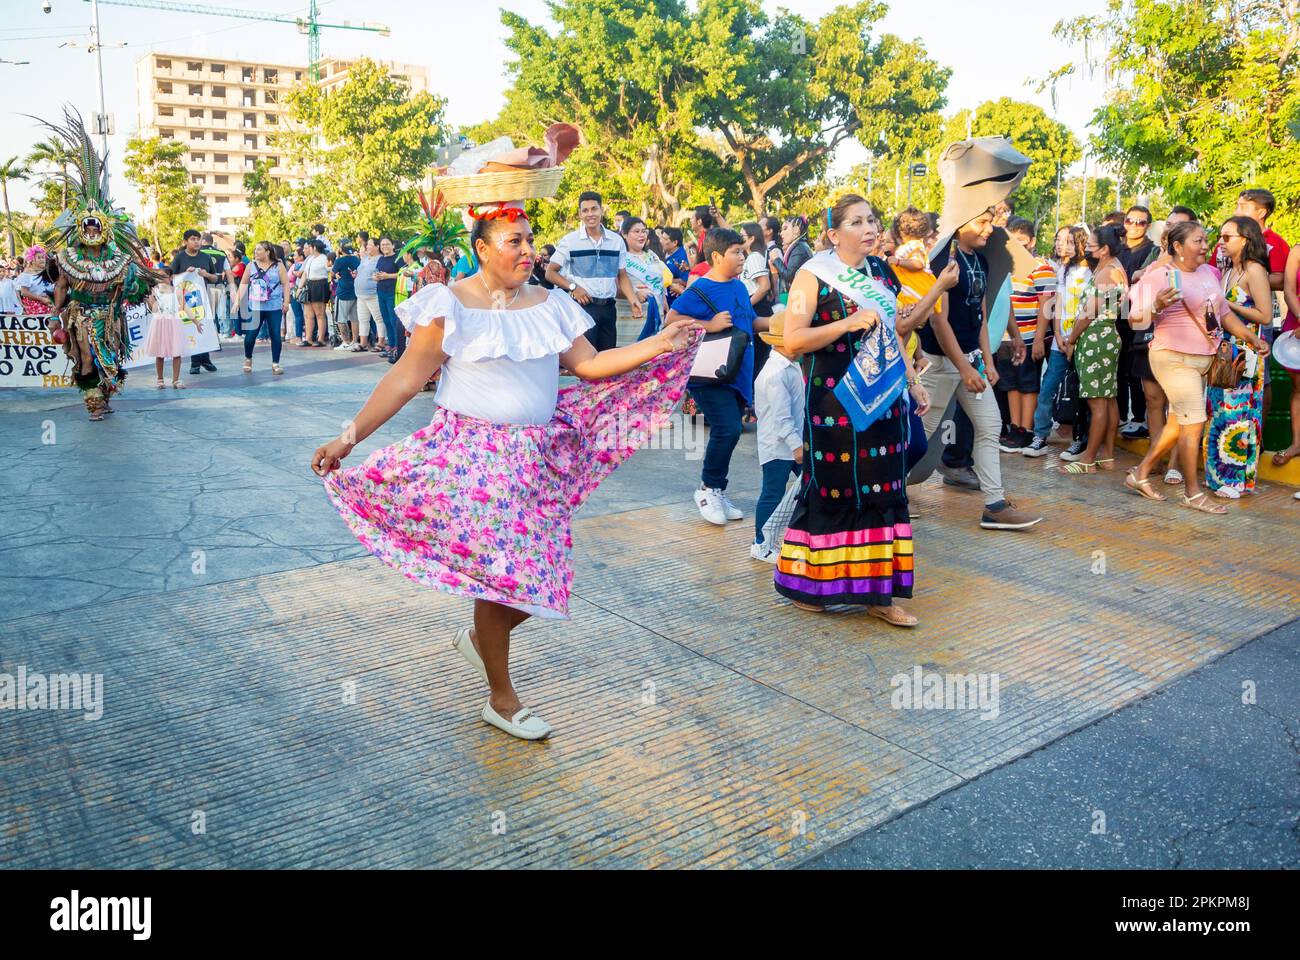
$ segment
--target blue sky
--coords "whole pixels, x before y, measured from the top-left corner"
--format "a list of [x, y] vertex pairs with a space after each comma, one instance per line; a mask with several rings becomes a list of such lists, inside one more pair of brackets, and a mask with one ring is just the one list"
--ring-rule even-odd
[[[324, 55], [365, 55], [428, 66], [433, 91], [448, 100], [447, 117], [453, 124], [470, 123], [496, 115], [506, 87], [503, 70], [495, 66], [506, 58], [499, 12], [504, 7], [535, 21], [547, 19], [544, 0], [513, 0], [484, 4], [456, 2], [416, 3], [391, 0], [321, 0], [322, 21], [378, 21], [394, 28], [390, 38], [350, 31], [323, 31], [322, 48]], [[1034, 93], [1032, 81], [1069, 59], [1072, 52], [1050, 35], [1062, 9], [1039, 2], [990, 3], [967, 0], [894, 0], [879, 30], [925, 41], [932, 57], [954, 69], [949, 88], [950, 111], [1006, 95], [1053, 108], [1047, 95]], [[77, 105], [87, 117], [97, 109], [95, 59], [85, 51], [91, 8], [85, 0], [50, 0], [54, 12], [43, 15], [40, 0], [4, 0], [0, 5], [0, 60], [30, 60], [30, 65], [0, 64], [9, 115], [0, 126], [0, 158], [24, 153], [41, 134], [36, 124], [19, 114], [57, 116], [64, 101]], [[103, 53], [107, 107], [115, 115], [118, 134], [110, 139], [110, 167], [118, 200], [133, 205], [135, 198], [119, 174], [123, 146], [135, 123], [134, 63], [148, 51], [294, 62], [306, 61], [306, 40], [293, 26], [100, 5], [101, 28], [105, 45], [125, 40], [127, 48], [106, 47]], [[1099, 79], [1079, 79], [1058, 90], [1058, 118], [1081, 134], [1105, 92]], [[220, 5], [298, 16], [307, 5], [289, 0], [223, 0]], [[766, 4], [772, 11], [782, 5], [814, 19], [837, 5], [833, 0], [789, 0]], [[1106, 0], [1071, 0], [1071, 14], [1101, 13]], [[851, 144], [842, 149], [834, 168], [846, 169], [861, 158], [861, 149]], [[15, 206], [22, 209], [28, 191], [19, 183], [9, 190]], [[57, 47], [67, 41], [82, 43], [83, 49]]]

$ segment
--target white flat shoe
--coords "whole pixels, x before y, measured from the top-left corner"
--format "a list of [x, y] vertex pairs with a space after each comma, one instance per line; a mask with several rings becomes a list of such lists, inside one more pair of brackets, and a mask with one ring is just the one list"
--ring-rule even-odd
[[482, 717], [484, 721], [518, 738], [526, 740], [539, 740], [548, 737], [552, 731], [551, 726], [527, 708], [522, 708], [509, 720], [503, 719], [492, 707], [489, 700], [483, 708]]
[[466, 627], [458, 631], [453, 640], [452, 647], [471, 665], [486, 684], [488, 680], [484, 664], [473, 644], [470, 634], [472, 628]]

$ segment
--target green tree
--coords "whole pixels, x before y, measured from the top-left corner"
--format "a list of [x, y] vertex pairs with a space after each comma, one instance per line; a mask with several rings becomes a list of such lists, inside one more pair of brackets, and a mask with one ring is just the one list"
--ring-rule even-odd
[[710, 39], [708, 55], [697, 58], [697, 82], [703, 89], [701, 108], [703, 122], [720, 132], [739, 169], [755, 216], [767, 211], [770, 194], [791, 195], [823, 173], [836, 146], [852, 137], [898, 162], [905, 162], [937, 130], [950, 71], [929, 60], [923, 45], [886, 34], [873, 41], [871, 30], [887, 11], [884, 4], [873, 0], [837, 7], [815, 24], [784, 11], [770, 21], [757, 0], [702, 0], [697, 14], [700, 34]]
[[199, 188], [189, 182], [189, 176], [181, 161], [188, 149], [183, 142], [135, 136], [128, 141], [124, 164], [127, 177], [135, 185], [149, 212], [148, 229], [156, 249], [165, 250], [179, 245], [181, 232], [206, 221], [207, 211]]
[[257, 159], [253, 169], [245, 174], [243, 183], [248, 196], [250, 214], [246, 226], [255, 243], [265, 239], [278, 243], [295, 234], [295, 224], [286, 211], [290, 202], [287, 196], [288, 190], [284, 182], [272, 175], [270, 165], [265, 159]]
[[[555, 33], [506, 10], [501, 18], [509, 33], [505, 42], [516, 58], [508, 67], [512, 83], [498, 119], [466, 131], [480, 143], [505, 134], [519, 144], [540, 142], [546, 127], [557, 120], [576, 124], [583, 140], [565, 163], [566, 173], [555, 199], [531, 204], [536, 232], [546, 236], [575, 220], [577, 193], [593, 188], [613, 207], [623, 206], [640, 215], [674, 222], [683, 206], [706, 202], [710, 190], [724, 196], [738, 185], [734, 174], [698, 142], [698, 97], [685, 96], [696, 59], [712, 55], [712, 45], [693, 32], [693, 16], [683, 0], [556, 0], [549, 5]], [[702, 182], [698, 175], [707, 168], [713, 175]]]
[[538, 203], [535, 224], [541, 234], [572, 221], [578, 191], [595, 188], [614, 204], [661, 222], [678, 222], [685, 207], [745, 196], [748, 216], [792, 202], [823, 171], [836, 146], [853, 136], [875, 145], [888, 129], [890, 148], [903, 152], [937, 128], [948, 72], [926, 59], [922, 46], [887, 35], [873, 41], [869, 30], [884, 14], [883, 3], [865, 2], [836, 8], [815, 24], [785, 11], [769, 18], [758, 0], [702, 0], [692, 7], [682, 0], [554, 0], [549, 5], [554, 32], [507, 11], [501, 14], [515, 60], [510, 66], [511, 87], [499, 118], [465, 131], [479, 143], [506, 134], [519, 143], [538, 143], [547, 125], [560, 120], [575, 123], [583, 132], [583, 143], [566, 162], [566, 175], [555, 200]]
[[442, 117], [446, 102], [423, 91], [412, 94], [406, 81], [392, 77], [376, 62], [364, 58], [350, 67], [345, 83], [329, 92], [313, 84], [300, 87], [289, 96], [291, 125], [271, 139], [274, 145], [287, 153], [283, 164], [306, 172], [297, 185], [269, 185], [252, 211], [252, 222], [267, 229], [277, 224], [275, 208], [299, 229], [314, 222], [325, 222], [337, 234], [347, 235], [361, 229], [403, 235], [417, 229], [421, 213], [412, 193], [426, 179], [439, 143], [447, 139]]
[[1300, 124], [1300, 83], [1296, 82], [1300, 52], [1300, 8], [1296, 3], [1262, 0], [1111, 0], [1105, 15], [1061, 21], [1055, 34], [1082, 47], [1083, 57], [1050, 75], [1045, 85], [1083, 69], [1104, 69], [1113, 84], [1107, 100], [1094, 114], [1094, 151], [1140, 188], [1156, 185], [1170, 203], [1182, 203], [1213, 217], [1229, 214], [1240, 188], [1266, 186], [1278, 198], [1276, 229], [1294, 235], [1300, 231], [1300, 166], [1295, 162]]
[[13, 217], [9, 202], [7, 187], [9, 182], [28, 179], [30, 172], [18, 157], [14, 156], [0, 163], [0, 193], [2, 193], [6, 220], [6, 229], [9, 257], [14, 257], [16, 252]]
[[53, 169], [57, 169], [61, 175], [59, 183], [60, 210], [67, 208], [67, 182], [68, 168], [74, 159], [72, 151], [61, 138], [52, 137], [34, 144], [27, 157], [27, 164], [43, 164]]

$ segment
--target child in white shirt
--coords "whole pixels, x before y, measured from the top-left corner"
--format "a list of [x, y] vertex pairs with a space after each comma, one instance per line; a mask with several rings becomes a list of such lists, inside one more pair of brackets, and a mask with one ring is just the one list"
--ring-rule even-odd
[[759, 332], [759, 337], [772, 347], [772, 352], [755, 379], [754, 398], [757, 421], [757, 443], [763, 481], [755, 513], [756, 535], [750, 552], [752, 558], [775, 565], [780, 549], [780, 543], [764, 543], [763, 528], [782, 499], [790, 475], [799, 473], [803, 460], [804, 380], [795, 356], [786, 349], [783, 338], [783, 310], [771, 316], [769, 332]]

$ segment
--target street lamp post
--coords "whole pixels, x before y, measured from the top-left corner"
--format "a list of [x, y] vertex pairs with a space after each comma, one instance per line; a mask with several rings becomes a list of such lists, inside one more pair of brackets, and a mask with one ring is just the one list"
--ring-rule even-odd
[[100, 33], [98, 7], [98, 0], [91, 0], [93, 25], [92, 32], [98, 77], [99, 97], [99, 113], [97, 121], [101, 138], [101, 147], [103, 155], [105, 188], [107, 188], [107, 156], [108, 152], [107, 133], [108, 124], [102, 61], [102, 45], [100, 41]]

